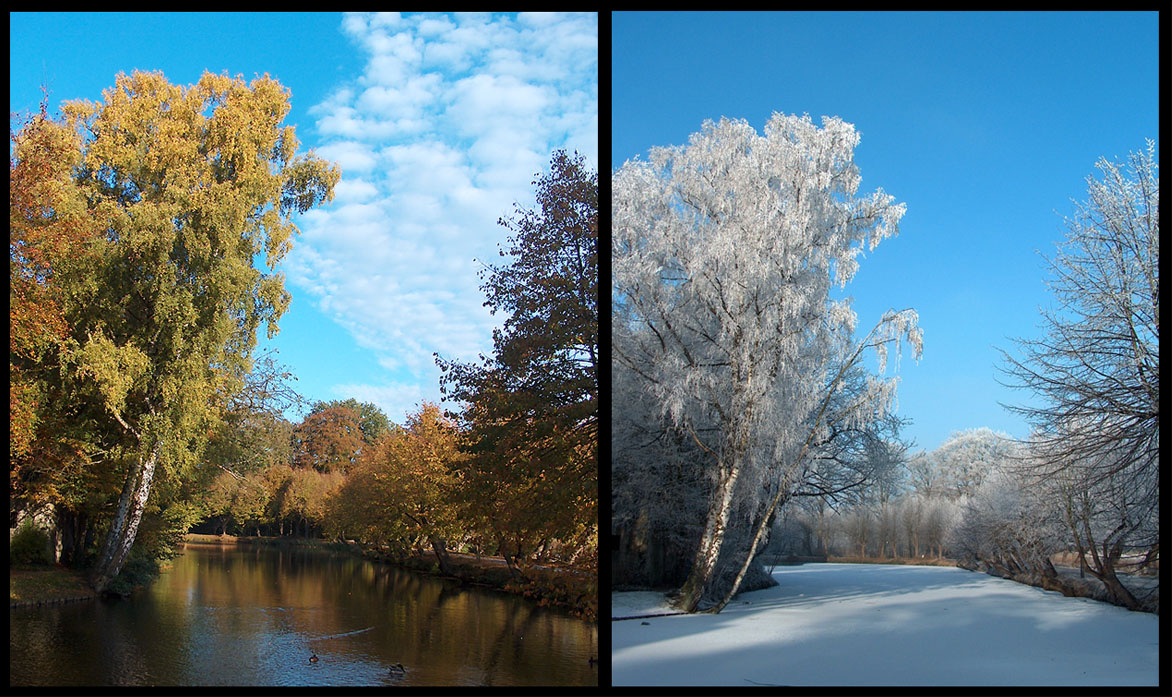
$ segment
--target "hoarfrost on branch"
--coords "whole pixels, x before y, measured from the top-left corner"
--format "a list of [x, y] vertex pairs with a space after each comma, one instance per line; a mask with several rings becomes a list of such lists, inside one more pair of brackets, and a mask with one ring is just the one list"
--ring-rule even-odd
[[[852, 340], [857, 319], [848, 299], [832, 300], [830, 288], [846, 286], [858, 268], [858, 256], [895, 233], [906, 207], [881, 191], [856, 197], [860, 179], [852, 154], [860, 138], [853, 125], [825, 116], [820, 129], [807, 117], [773, 114], [761, 136], [745, 121], [706, 122], [685, 146], [652, 149], [648, 161], [628, 161], [615, 173], [613, 187], [614, 356], [616, 381], [633, 380], [667, 426], [698, 446], [711, 482], [704, 531], [679, 603], [693, 612], [703, 598], [719, 610], [736, 589], [768, 519], [799, 482], [814, 448], [827, 437], [830, 413], [850, 425], [885, 415], [894, 400], [895, 378], [872, 379], [848, 409], [827, 410], [832, 396], [843, 387], [843, 378], [868, 347], [875, 351], [884, 370], [888, 350], [904, 336], [919, 358], [922, 344], [915, 311], [888, 312], [860, 343]], [[738, 549], [725, 549], [730, 523], [746, 533], [736, 535]], [[741, 567], [729, 590], [726, 569]], [[744, 519], [733, 520], [734, 508]]]

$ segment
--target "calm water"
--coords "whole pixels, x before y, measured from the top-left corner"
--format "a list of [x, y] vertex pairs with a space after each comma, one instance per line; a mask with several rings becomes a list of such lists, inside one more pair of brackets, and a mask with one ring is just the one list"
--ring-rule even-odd
[[[454, 582], [415, 574], [347, 555], [302, 548], [190, 546], [152, 586], [128, 601], [90, 601], [47, 607], [10, 609], [10, 682], [15, 685], [597, 685], [598, 671], [587, 660], [597, 654], [597, 625], [501, 592], [459, 586]], [[390, 666], [402, 663], [407, 673], [390, 672]]]

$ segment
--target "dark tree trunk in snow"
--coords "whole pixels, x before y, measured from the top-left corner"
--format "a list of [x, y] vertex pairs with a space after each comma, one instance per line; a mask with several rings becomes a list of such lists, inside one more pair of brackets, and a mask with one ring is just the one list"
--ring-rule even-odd
[[1091, 573], [1103, 583], [1112, 602], [1132, 610], [1140, 610], [1140, 604], [1133, 594], [1125, 587], [1116, 574], [1115, 567], [1122, 554], [1120, 545], [1110, 545], [1104, 543], [1104, 552], [1101, 556], [1096, 548], [1092, 547], [1092, 552], [1094, 564], [1089, 566]]

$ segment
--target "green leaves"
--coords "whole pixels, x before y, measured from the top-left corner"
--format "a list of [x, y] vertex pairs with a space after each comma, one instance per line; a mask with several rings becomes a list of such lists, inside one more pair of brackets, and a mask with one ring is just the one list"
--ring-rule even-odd
[[103, 334], [92, 334], [76, 354], [77, 374], [94, 379], [105, 401], [106, 408], [121, 422], [127, 395], [136, 385], [141, 389], [143, 380], [150, 368], [150, 360], [144, 352], [132, 344], [119, 346]]
[[[68, 425], [90, 441], [69, 449], [80, 452], [156, 453], [161, 475], [154, 483], [162, 508], [182, 496], [209, 437], [249, 370], [258, 327], [264, 321], [271, 337], [291, 298], [276, 267], [291, 248], [292, 216], [331, 198], [339, 168], [311, 154], [298, 158], [294, 128], [279, 125], [289, 110], [289, 91], [266, 75], [251, 81], [206, 72], [194, 86], [171, 85], [160, 72], [120, 74], [100, 102], [67, 102], [61, 125], [42, 118], [14, 137], [14, 180], [26, 183], [12, 200], [25, 222], [13, 238], [30, 242], [13, 248], [25, 277], [52, 278], [58, 318], [26, 313], [31, 336], [57, 335], [63, 349], [37, 375], [40, 384], [23, 383], [13, 390], [21, 408], [18, 435], [32, 462], [60, 449], [38, 424]], [[118, 482], [133, 466], [103, 471], [99, 489], [118, 497], [118, 488], [135, 487], [135, 500], [145, 499], [151, 476]], [[87, 241], [69, 254], [42, 254], [42, 239], [66, 241], [66, 236], [31, 234], [51, 226]], [[252, 258], [263, 251], [268, 268], [256, 268]], [[132, 537], [137, 521], [118, 528]], [[26, 297], [39, 295], [34, 284]]]

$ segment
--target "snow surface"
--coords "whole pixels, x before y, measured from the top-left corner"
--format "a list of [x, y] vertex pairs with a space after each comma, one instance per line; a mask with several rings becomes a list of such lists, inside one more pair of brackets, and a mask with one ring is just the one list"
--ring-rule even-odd
[[[1158, 617], [1083, 598], [1073, 598], [980, 573], [950, 567], [818, 563], [776, 568], [773, 574], [780, 586], [739, 595], [718, 615], [698, 614], [612, 621], [613, 685], [1158, 685]], [[612, 593], [612, 617], [673, 612], [660, 592]]]

